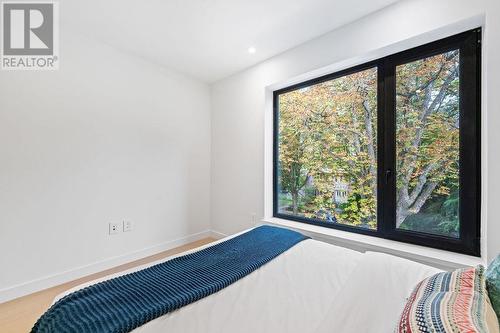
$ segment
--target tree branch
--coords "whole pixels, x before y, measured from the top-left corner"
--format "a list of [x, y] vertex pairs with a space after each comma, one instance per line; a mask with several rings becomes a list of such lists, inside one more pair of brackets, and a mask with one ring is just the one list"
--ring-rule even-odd
[[432, 193], [437, 186], [437, 182], [429, 182], [422, 191], [414, 203], [409, 209], [409, 211], [410, 211], [414, 214], [418, 213]]
[[[440, 106], [443, 100], [446, 96], [446, 92], [448, 88], [451, 83], [456, 77], [458, 73], [458, 68], [454, 68], [452, 72], [447, 76], [442, 85], [438, 93], [435, 98], [431, 102], [432, 91], [433, 85], [429, 85], [426, 92], [426, 100], [424, 103], [424, 112], [421, 113], [420, 120], [421, 122], [415, 131], [415, 135], [412, 144], [413, 150], [417, 150], [420, 145], [422, 138], [424, 130], [427, 124], [427, 120], [429, 116], [432, 112], [437, 111], [436, 106]], [[417, 156], [415, 153], [414, 155], [410, 156], [407, 162], [411, 167], [409, 167], [406, 176], [404, 177], [405, 183], [405, 187], [409, 181], [411, 176], [414, 172]]]
[[437, 168], [437, 164], [433, 163], [430, 163], [432, 164], [427, 165], [422, 172], [418, 178], [417, 184], [416, 185], [409, 196], [409, 203], [410, 205], [414, 204], [416, 200], [421, 193], [423, 189], [425, 184], [426, 184], [428, 175]]
[[368, 99], [365, 99], [362, 104], [364, 109], [364, 115], [365, 115], [364, 119], [366, 131], [367, 144], [367, 148], [368, 154], [370, 161], [369, 171], [371, 175], [371, 183], [372, 193], [375, 198], [376, 194], [377, 183], [376, 164], [376, 159], [373, 138], [372, 115], [372, 111], [368, 103]]

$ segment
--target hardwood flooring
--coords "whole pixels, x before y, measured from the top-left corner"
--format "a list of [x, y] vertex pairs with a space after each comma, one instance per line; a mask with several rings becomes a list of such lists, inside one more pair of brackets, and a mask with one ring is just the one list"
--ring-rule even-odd
[[201, 240], [194, 242], [169, 250], [141, 259], [125, 264], [97, 273], [60, 285], [28, 295], [0, 304], [0, 332], [5, 333], [24, 333], [29, 332], [36, 321], [49, 307], [56, 296], [67, 290], [86, 282], [90, 281], [112, 274], [116, 273], [170, 256], [210, 243], [216, 240], [212, 238], [206, 238]]

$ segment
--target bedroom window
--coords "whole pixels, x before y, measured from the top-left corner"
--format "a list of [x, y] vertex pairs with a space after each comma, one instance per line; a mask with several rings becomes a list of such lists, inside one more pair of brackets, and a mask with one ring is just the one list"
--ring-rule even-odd
[[480, 150], [480, 28], [368, 63], [279, 90], [274, 93], [274, 216], [313, 224], [479, 256]]
[[460, 88], [459, 67], [459, 49], [447, 52], [396, 66], [396, 210], [396, 224], [397, 228], [458, 238], [459, 234], [458, 212], [459, 208], [459, 130], [460, 126], [459, 107]]

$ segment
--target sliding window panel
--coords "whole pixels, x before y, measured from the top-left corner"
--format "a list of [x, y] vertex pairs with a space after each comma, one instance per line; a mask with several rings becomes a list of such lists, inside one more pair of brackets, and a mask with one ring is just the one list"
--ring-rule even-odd
[[456, 238], [460, 238], [459, 207], [459, 191], [460, 149], [459, 145], [460, 111], [460, 49], [455, 49], [447, 52], [403, 64], [396, 67], [396, 212], [396, 228]]
[[344, 226], [367, 230], [377, 230], [377, 103], [378, 75], [376, 66], [333, 78], [322, 78], [320, 82], [310, 82], [299, 87], [280, 92], [275, 95], [275, 145], [275, 186], [275, 214], [327, 226]]
[[457, 35], [391, 56], [386, 59], [385, 68], [387, 75], [385, 80], [387, 143], [385, 163], [391, 176], [387, 184], [387, 200], [384, 204], [386, 223], [391, 225], [386, 231], [386, 238], [475, 255], [480, 255], [479, 237], [480, 233], [480, 41], [481, 31], [477, 29]]

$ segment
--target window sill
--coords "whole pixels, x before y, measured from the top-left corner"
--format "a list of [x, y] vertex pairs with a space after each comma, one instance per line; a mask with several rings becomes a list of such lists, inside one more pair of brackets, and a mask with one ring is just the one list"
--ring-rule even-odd
[[386, 239], [374, 237], [313, 225], [272, 217], [261, 220], [266, 223], [289, 228], [294, 229], [307, 235], [314, 239], [327, 242], [335, 245], [349, 248], [363, 252], [368, 251], [382, 252], [401, 257], [446, 270], [450, 270], [466, 266], [475, 266], [479, 264], [485, 265], [485, 261], [481, 258], [422, 246], [404, 243]]

